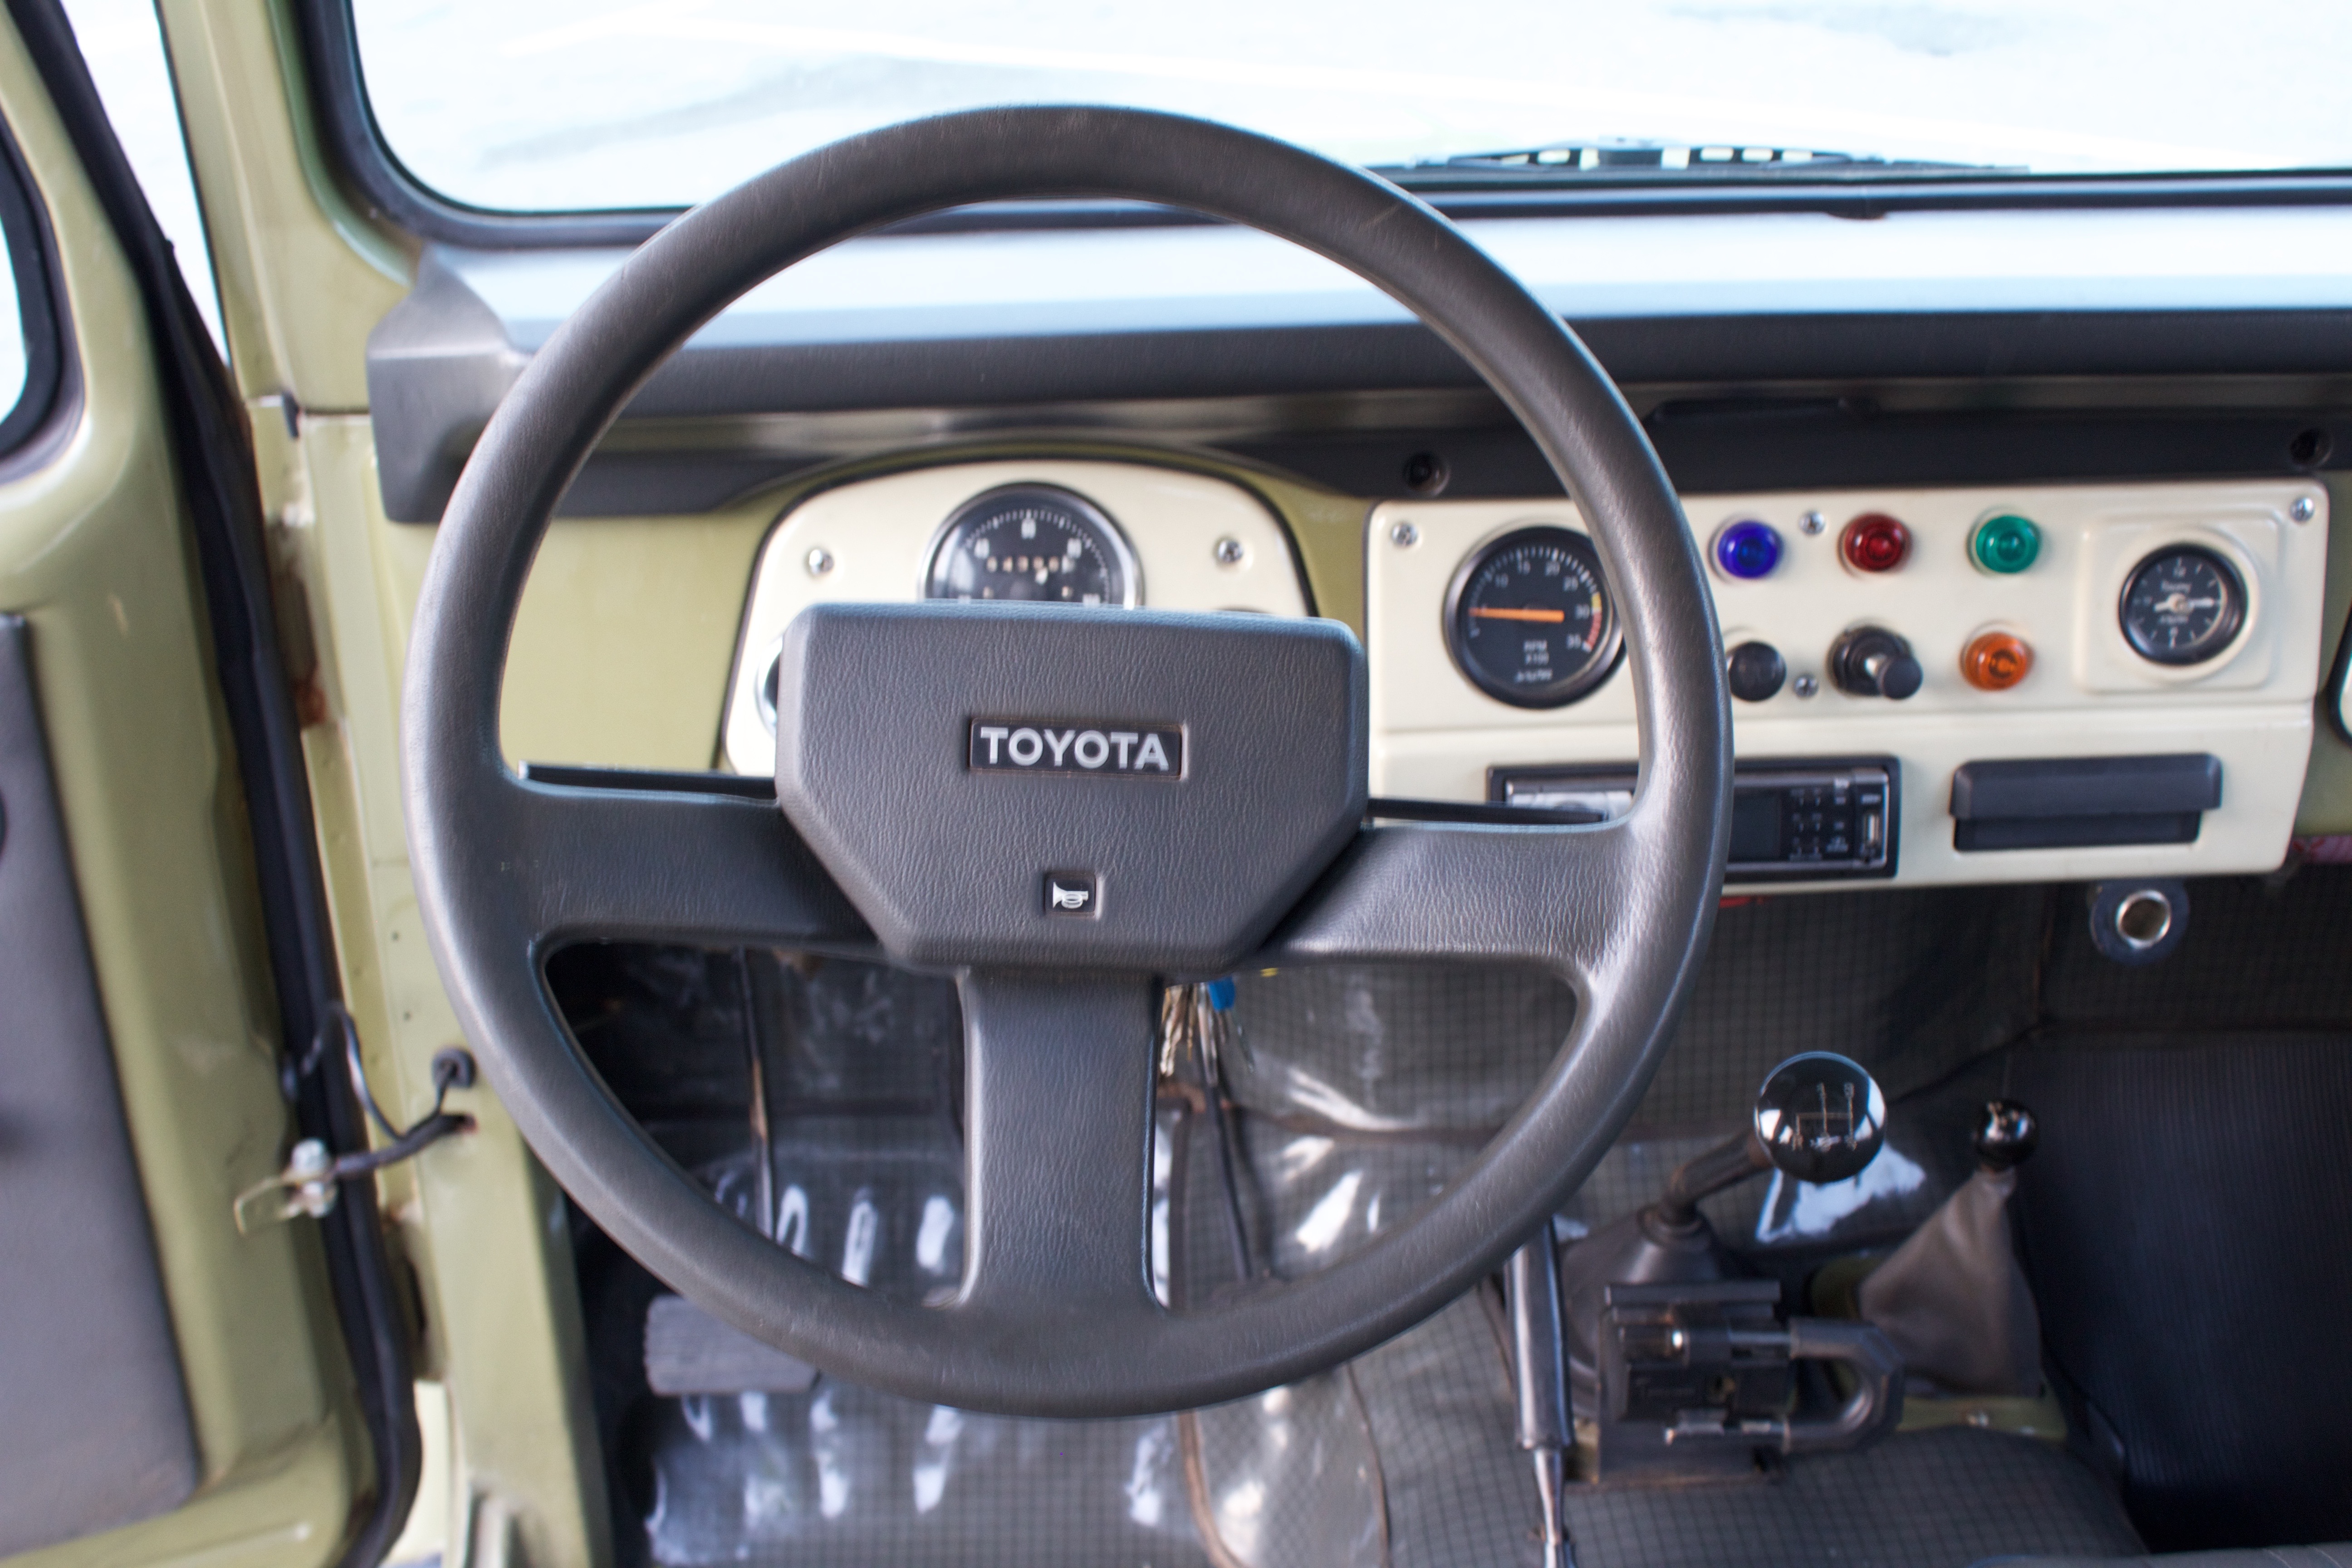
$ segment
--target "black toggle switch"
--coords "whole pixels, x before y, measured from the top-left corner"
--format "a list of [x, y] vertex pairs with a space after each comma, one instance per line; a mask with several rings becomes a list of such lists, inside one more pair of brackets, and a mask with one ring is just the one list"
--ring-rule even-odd
[[1752, 640], [1744, 642], [1730, 650], [1727, 658], [1727, 682], [1732, 696], [1746, 702], [1759, 702], [1773, 697], [1783, 688], [1787, 674], [1786, 663], [1778, 649], [1769, 643]]
[[1828, 662], [1834, 685], [1850, 695], [1903, 700], [1917, 693], [1924, 682], [1924, 670], [1906, 640], [1885, 628], [1866, 626], [1843, 633], [1832, 647]]

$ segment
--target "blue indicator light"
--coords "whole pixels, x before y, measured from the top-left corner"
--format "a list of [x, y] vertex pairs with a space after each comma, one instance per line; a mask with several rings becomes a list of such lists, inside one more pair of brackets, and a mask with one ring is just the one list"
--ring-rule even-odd
[[1743, 581], [1763, 578], [1774, 570], [1781, 556], [1781, 539], [1778, 531], [1768, 524], [1756, 520], [1742, 520], [1726, 526], [1717, 536], [1714, 550], [1717, 564], [1727, 576]]

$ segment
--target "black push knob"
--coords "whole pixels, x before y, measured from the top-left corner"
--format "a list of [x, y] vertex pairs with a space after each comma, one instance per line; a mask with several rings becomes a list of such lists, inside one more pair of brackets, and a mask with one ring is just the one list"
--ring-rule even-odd
[[1786, 663], [1778, 649], [1769, 643], [1750, 640], [1729, 650], [1727, 659], [1727, 679], [1731, 696], [1747, 702], [1759, 702], [1773, 697], [1783, 688], [1787, 675]]
[[1987, 1102], [1984, 1117], [1973, 1136], [1973, 1146], [1983, 1166], [1997, 1173], [2010, 1170], [2028, 1159], [2038, 1146], [2039, 1121], [2028, 1107], [2014, 1100], [1997, 1100]]
[[1809, 1052], [1789, 1058], [1770, 1072], [1754, 1103], [1754, 1132], [1773, 1165], [1794, 1178], [1810, 1183], [1837, 1182], [1856, 1175], [1874, 1159], [1884, 1142], [1885, 1100], [1879, 1086], [1861, 1065], [1832, 1052]]
[[1917, 693], [1924, 680], [1924, 670], [1905, 639], [1881, 627], [1862, 626], [1843, 634], [1832, 647], [1829, 662], [1832, 679], [1840, 689], [1852, 695], [1903, 700]]

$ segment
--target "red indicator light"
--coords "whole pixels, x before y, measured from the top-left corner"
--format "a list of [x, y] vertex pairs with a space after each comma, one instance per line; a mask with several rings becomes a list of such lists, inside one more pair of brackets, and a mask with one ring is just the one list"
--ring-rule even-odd
[[1883, 513], [1864, 513], [1848, 523], [1841, 535], [1840, 549], [1846, 563], [1857, 571], [1872, 574], [1889, 572], [1903, 563], [1910, 546], [1910, 531], [1897, 519]]

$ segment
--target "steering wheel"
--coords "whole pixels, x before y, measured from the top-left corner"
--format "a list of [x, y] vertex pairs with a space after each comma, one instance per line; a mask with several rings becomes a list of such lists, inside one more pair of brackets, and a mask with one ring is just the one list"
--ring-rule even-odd
[[[1590, 1173], [1645, 1089], [1710, 932], [1727, 852], [1731, 752], [1723, 654], [1698, 553], [1655, 455], [1604, 373], [1554, 315], [1436, 213], [1380, 179], [1267, 138], [1188, 118], [1108, 108], [1015, 108], [939, 116], [852, 138], [791, 161], [684, 216], [646, 244], [546, 342], [487, 426], [446, 512], [415, 619], [404, 687], [404, 782], [410, 853], [426, 926], [448, 994], [503, 1103], [557, 1182], [653, 1274], [732, 1326], [840, 1377], [923, 1402], [1004, 1414], [1090, 1417], [1194, 1407], [1245, 1395], [1340, 1363], [1423, 1320], [1494, 1268]], [[1129, 198], [1180, 206], [1263, 229], [1342, 264], [1409, 308], [1462, 353], [1517, 416], [1583, 510], [1622, 605], [1641, 721], [1641, 787], [1626, 816], [1591, 827], [1366, 825], [1368, 723], [1363, 652], [1336, 622], [1128, 610], [943, 604], [815, 606], [789, 630], [778, 688], [778, 807], [727, 795], [553, 786], [518, 778], [502, 761], [498, 703], [516, 605], [553, 508], [602, 434], [655, 367], [732, 300], [791, 263], [857, 233], [951, 205], [1023, 197]], [[1171, 1311], [1150, 1290], [1147, 1224], [1159, 985], [1243, 963], [1501, 962], [1543, 966], [1575, 990], [1576, 1024], [1537, 1090], [1475, 1163], [1417, 1216], [1318, 1272]], [[948, 1299], [908, 1300], [853, 1286], [726, 1214], [621, 1108], [572, 1041], [541, 976], [554, 948], [603, 938], [881, 955], [958, 977], [966, 1047], [966, 1273]], [[1079, 731], [1064, 772], [990, 767], [983, 734], [1034, 724]], [[1131, 737], [1118, 767], [1088, 765], [1087, 729]], [[1083, 911], [1054, 907], [1046, 877], [1096, 885]]]

